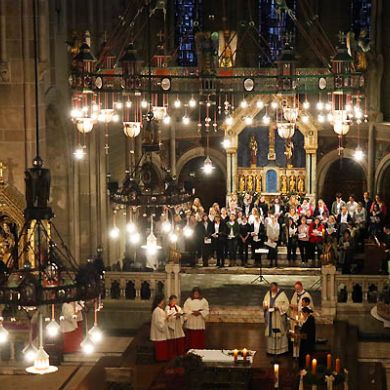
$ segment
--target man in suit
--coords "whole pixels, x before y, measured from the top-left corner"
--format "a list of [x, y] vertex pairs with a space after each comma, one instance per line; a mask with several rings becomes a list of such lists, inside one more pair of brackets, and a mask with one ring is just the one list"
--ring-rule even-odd
[[331, 210], [331, 214], [335, 216], [336, 217], [341, 213], [341, 209], [345, 204], [345, 203], [342, 199], [342, 195], [341, 193], [337, 193], [336, 196], [336, 200], [332, 203]]
[[213, 224], [209, 219], [206, 213], [202, 215], [202, 220], [198, 223], [197, 228], [198, 234], [200, 241], [203, 266], [206, 267], [208, 266], [208, 261], [211, 256], [212, 252], [212, 243], [211, 236], [213, 228]]
[[372, 200], [369, 195], [369, 192], [364, 192], [363, 197], [363, 205], [366, 211], [367, 215], [368, 216], [370, 212], [372, 203]]
[[224, 254], [226, 235], [226, 223], [222, 222], [221, 218], [219, 214], [217, 214], [214, 219], [212, 226], [211, 234], [213, 249], [215, 250], [217, 259], [217, 266], [221, 268], [224, 267], [225, 252]]

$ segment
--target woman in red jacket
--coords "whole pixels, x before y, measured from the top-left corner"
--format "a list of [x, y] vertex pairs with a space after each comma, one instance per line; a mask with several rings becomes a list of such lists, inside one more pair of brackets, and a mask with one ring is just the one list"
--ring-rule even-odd
[[315, 217], [313, 222], [309, 228], [309, 243], [310, 247], [309, 254], [309, 258], [313, 260], [315, 265], [316, 260], [315, 253], [316, 249], [317, 251], [318, 260], [322, 252], [323, 240], [324, 242], [325, 228], [321, 222], [319, 217]]

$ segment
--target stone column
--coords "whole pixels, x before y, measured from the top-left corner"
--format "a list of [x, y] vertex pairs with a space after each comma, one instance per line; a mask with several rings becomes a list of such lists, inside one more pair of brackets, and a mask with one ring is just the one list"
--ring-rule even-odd
[[367, 189], [373, 197], [375, 190], [375, 184], [374, 180], [375, 172], [375, 124], [372, 122], [369, 123], [368, 134], [368, 147], [367, 162], [368, 166], [367, 183]]
[[332, 266], [322, 266], [321, 271], [321, 309], [324, 316], [328, 316], [334, 319], [336, 314], [336, 307], [337, 303], [336, 296], [335, 282], [336, 274], [337, 274], [335, 266], [331, 265]]
[[168, 263], [165, 266], [166, 277], [166, 281], [165, 292], [166, 297], [169, 297], [171, 294], [172, 296], [172, 265], [174, 264]]
[[318, 132], [314, 129], [308, 129], [305, 134], [305, 143], [304, 147], [306, 152], [306, 182], [305, 184], [307, 193], [315, 198], [317, 190], [317, 159], [318, 137]]
[[232, 155], [228, 150], [226, 154], [227, 160], [226, 168], [227, 166], [226, 187], [227, 195], [231, 194], [232, 192]]
[[180, 270], [180, 265], [178, 264], [173, 264], [174, 280], [174, 291], [175, 295], [179, 298], [177, 299], [180, 300], [181, 294], [181, 289]]
[[237, 180], [237, 151], [235, 148], [233, 153], [232, 151], [231, 157], [231, 161], [232, 177], [232, 191], [230, 192], [235, 193], [237, 190], [236, 186]]
[[176, 176], [176, 121], [173, 121], [173, 122], [170, 127], [170, 168], [172, 177]]

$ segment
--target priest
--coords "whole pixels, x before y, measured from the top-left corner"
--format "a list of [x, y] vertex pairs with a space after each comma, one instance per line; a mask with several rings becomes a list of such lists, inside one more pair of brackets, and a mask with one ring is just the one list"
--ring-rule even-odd
[[192, 290], [191, 296], [185, 301], [184, 306], [186, 336], [187, 340], [187, 345], [188, 349], [205, 349], [205, 321], [208, 316], [209, 312], [209, 305], [207, 300], [202, 297], [200, 288], [195, 286]]
[[302, 305], [302, 299], [305, 298], [309, 298], [309, 299], [311, 303], [311, 309], [313, 309], [313, 300], [309, 292], [305, 290], [301, 281], [297, 281], [294, 286], [295, 291], [293, 295], [290, 303], [291, 315], [292, 318], [296, 318], [296, 316], [301, 317]]
[[270, 289], [265, 296], [263, 303], [264, 314], [266, 327], [265, 331], [266, 341], [266, 350], [268, 354], [279, 355], [288, 352], [287, 323], [287, 314], [289, 307], [289, 302], [285, 293], [281, 290], [276, 282], [272, 282], [270, 288]]

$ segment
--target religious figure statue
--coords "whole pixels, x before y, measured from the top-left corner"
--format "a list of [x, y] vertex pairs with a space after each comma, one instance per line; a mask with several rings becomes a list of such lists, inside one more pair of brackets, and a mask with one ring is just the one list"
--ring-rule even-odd
[[237, 43], [237, 34], [235, 31], [225, 30], [220, 32], [219, 33], [219, 51], [218, 55], [219, 59], [219, 67], [228, 68], [233, 67], [234, 65], [236, 55]]
[[296, 190], [296, 179], [294, 175], [291, 175], [289, 179], [289, 191], [291, 192], [295, 192]]
[[256, 140], [255, 136], [252, 135], [250, 138], [249, 142], [250, 156], [250, 160], [251, 166], [256, 166], [257, 164], [257, 156], [258, 144]]
[[261, 193], [262, 191], [262, 178], [261, 174], [257, 175], [256, 174], [255, 181], [255, 190], [257, 193]]
[[245, 177], [244, 175], [240, 175], [239, 180], [239, 192], [244, 192], [245, 190]]
[[247, 178], [247, 185], [246, 189], [249, 193], [253, 192], [253, 176], [251, 175], [250, 174]]
[[354, 59], [354, 66], [357, 71], [363, 71], [367, 70], [367, 53], [371, 50], [368, 30], [364, 29], [359, 32], [359, 34], [356, 41], [355, 37], [355, 33], [352, 31], [348, 32], [346, 38], [346, 43], [349, 55]]
[[298, 177], [297, 187], [298, 193], [300, 193], [301, 194], [305, 192], [305, 185], [304, 178], [301, 176]]
[[275, 143], [275, 132], [276, 128], [274, 126], [270, 126], [269, 128], [268, 135], [269, 146], [268, 155], [268, 160], [276, 160]]
[[287, 140], [285, 146], [285, 151], [284, 153], [286, 157], [287, 167], [289, 168], [292, 166], [291, 161], [293, 154], [293, 143], [291, 139], [289, 140]]
[[321, 256], [320, 254], [320, 258], [322, 265], [333, 265], [335, 262], [335, 253], [334, 246], [331, 240], [326, 240], [323, 246], [323, 250]]
[[7, 262], [7, 261], [11, 254], [12, 248], [14, 247], [15, 243], [15, 238], [13, 234], [10, 229], [9, 225], [5, 222], [3, 222], [1, 226], [0, 235], [0, 255], [3, 262]]
[[282, 175], [280, 179], [281, 184], [280, 185], [280, 192], [284, 194], [287, 193], [287, 177], [286, 175]]

